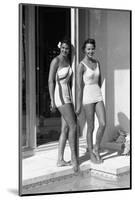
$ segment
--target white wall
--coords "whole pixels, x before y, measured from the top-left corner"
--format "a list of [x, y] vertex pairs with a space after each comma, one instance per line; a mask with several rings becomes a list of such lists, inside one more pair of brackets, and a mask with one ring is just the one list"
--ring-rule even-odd
[[129, 69], [125, 69], [119, 70], [121, 69], [114, 71], [114, 98], [115, 102], [114, 115], [114, 123], [115, 127], [119, 127], [119, 126], [123, 129], [128, 132], [130, 131], [129, 121], [130, 117], [130, 88], [129, 81], [130, 73]]
[[[79, 46], [82, 46], [84, 40], [88, 38], [88, 37], [95, 38], [97, 46], [96, 49], [96, 55], [101, 64], [102, 82], [103, 82], [102, 89], [106, 110], [107, 125], [103, 140], [105, 142], [109, 140], [113, 137], [113, 133], [114, 133], [120, 128], [125, 129], [123, 130], [129, 131], [129, 114], [130, 104], [129, 106], [130, 99], [129, 95], [130, 91], [129, 73], [130, 67], [130, 21], [130, 13], [127, 11], [89, 9], [86, 12], [82, 10], [80, 12], [80, 17], [79, 37], [80, 41]], [[83, 134], [85, 137], [87, 126], [84, 127], [85, 122], [85, 118], [83, 112], [81, 115], [81, 130], [83, 130]], [[96, 126], [94, 134], [94, 139], [98, 125], [97, 118], [95, 124]], [[83, 55], [80, 51], [80, 60], [82, 59]]]
[[[107, 123], [107, 127], [104, 140], [109, 140], [113, 137], [113, 133], [114, 133], [120, 128], [127, 130], [129, 129], [129, 96], [130, 88], [129, 84], [130, 84], [129, 80], [130, 60], [130, 16], [129, 12], [112, 11], [108, 11], [107, 16], [107, 65], [106, 88], [106, 101]], [[123, 118], [125, 122], [121, 123], [119, 120]], [[124, 125], [125, 123], [126, 127]]]

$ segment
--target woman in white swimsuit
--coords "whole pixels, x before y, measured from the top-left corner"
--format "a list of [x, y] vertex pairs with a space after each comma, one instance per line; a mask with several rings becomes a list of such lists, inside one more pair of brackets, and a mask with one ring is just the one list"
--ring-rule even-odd
[[[56, 107], [57, 107], [61, 114], [61, 133], [59, 141], [58, 156], [57, 166], [62, 166], [73, 165], [74, 172], [78, 171], [78, 162], [77, 153], [76, 136], [77, 132], [75, 131], [77, 130], [76, 119], [75, 113], [73, 108], [71, 92], [69, 81], [71, 80], [72, 70], [70, 66], [70, 60], [69, 56], [71, 48], [71, 44], [68, 40], [64, 40], [61, 42], [60, 49], [60, 54], [52, 60], [51, 65], [50, 63], [49, 81], [48, 79], [49, 85], [49, 90], [51, 101], [51, 107], [52, 111], [55, 111]], [[69, 140], [69, 143], [71, 151], [71, 162], [66, 162], [64, 159], [64, 151], [67, 139]]]
[[[77, 83], [78, 89], [77, 107], [76, 111], [77, 115], [79, 115], [81, 111], [82, 104], [85, 112], [87, 123], [88, 128], [87, 129], [87, 146], [90, 156], [91, 161], [95, 163], [101, 163], [102, 161], [99, 152], [101, 140], [103, 136], [105, 128], [106, 119], [105, 114], [105, 109], [103, 101], [103, 99], [101, 91], [101, 75], [99, 62], [93, 57], [95, 50], [96, 45], [94, 39], [87, 39], [84, 43], [82, 49], [85, 54], [85, 55], [84, 59], [80, 62], [78, 69]], [[96, 114], [98, 119], [99, 125], [96, 136], [96, 142], [94, 147], [93, 145], [93, 140], [94, 122], [95, 112]]]

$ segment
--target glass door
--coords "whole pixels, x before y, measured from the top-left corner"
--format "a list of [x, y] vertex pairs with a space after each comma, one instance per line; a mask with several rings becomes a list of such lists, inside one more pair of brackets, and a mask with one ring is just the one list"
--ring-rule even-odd
[[36, 52], [37, 62], [36, 67], [37, 65], [36, 72], [36, 107], [37, 129], [37, 146], [45, 144], [49, 142], [58, 141], [60, 133], [60, 127], [61, 123], [60, 114], [58, 111], [54, 113], [50, 112], [50, 100], [48, 86], [48, 79], [50, 64], [52, 59], [59, 54], [59, 49], [57, 45], [62, 38], [66, 37], [70, 38], [71, 23], [70, 22], [70, 8], [47, 7], [42, 6], [38, 6], [36, 12], [37, 12], [36, 17], [37, 15], [36, 30], [37, 28], [36, 35]]

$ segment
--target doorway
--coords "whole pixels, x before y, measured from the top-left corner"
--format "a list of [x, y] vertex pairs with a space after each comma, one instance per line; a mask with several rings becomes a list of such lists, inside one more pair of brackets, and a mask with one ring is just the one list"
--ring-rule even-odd
[[59, 139], [60, 131], [60, 114], [58, 111], [54, 113], [50, 113], [50, 100], [48, 86], [48, 79], [50, 64], [52, 59], [59, 54], [59, 48], [57, 47], [58, 43], [61, 39], [65, 37], [70, 38], [71, 29], [70, 8], [45, 7], [37, 6], [36, 11], [36, 105], [37, 127], [37, 144], [38, 146], [49, 142], [56, 141]]

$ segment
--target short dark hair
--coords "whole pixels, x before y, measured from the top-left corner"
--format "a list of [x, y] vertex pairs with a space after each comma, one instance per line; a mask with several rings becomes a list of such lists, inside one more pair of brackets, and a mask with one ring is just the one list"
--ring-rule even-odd
[[95, 39], [88, 38], [88, 39], [84, 41], [84, 43], [82, 47], [83, 53], [85, 49], [86, 48], [86, 44], [93, 44], [94, 48], [96, 48], [96, 44]]

